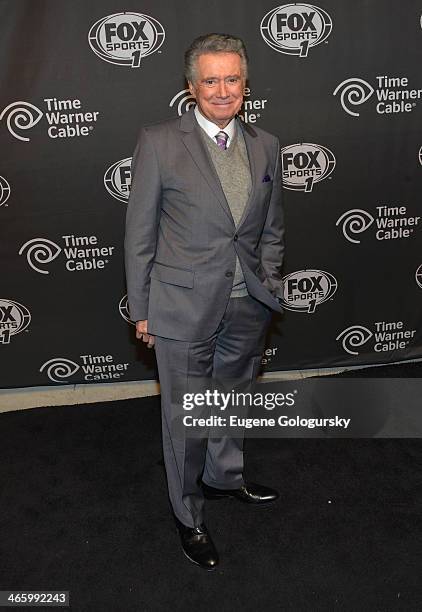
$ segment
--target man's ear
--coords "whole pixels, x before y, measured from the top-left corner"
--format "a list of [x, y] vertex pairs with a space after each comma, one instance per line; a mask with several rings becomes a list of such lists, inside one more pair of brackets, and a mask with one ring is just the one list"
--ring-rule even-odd
[[194, 86], [193, 86], [192, 82], [188, 81], [188, 87], [190, 92], [192, 96], [196, 99], [196, 95]]

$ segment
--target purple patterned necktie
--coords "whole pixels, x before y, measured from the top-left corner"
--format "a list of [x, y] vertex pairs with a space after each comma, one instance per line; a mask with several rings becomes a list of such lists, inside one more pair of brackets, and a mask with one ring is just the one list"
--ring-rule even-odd
[[217, 144], [221, 149], [226, 150], [227, 146], [228, 134], [223, 131], [221, 131], [215, 136], [217, 143]]

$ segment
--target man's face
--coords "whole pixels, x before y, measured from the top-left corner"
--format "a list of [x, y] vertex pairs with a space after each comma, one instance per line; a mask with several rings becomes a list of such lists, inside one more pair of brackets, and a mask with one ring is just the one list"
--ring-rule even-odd
[[243, 101], [243, 94], [245, 83], [241, 66], [241, 57], [236, 53], [209, 53], [200, 55], [196, 64], [196, 83], [189, 82], [189, 90], [195, 98], [200, 111], [208, 119], [222, 128], [227, 125], [240, 109]]

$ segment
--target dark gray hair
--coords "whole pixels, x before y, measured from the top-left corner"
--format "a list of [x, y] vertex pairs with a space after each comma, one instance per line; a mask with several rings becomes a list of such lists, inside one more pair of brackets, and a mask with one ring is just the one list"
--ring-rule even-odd
[[211, 33], [199, 37], [195, 39], [185, 53], [185, 76], [186, 80], [194, 83], [196, 79], [196, 64], [200, 55], [210, 53], [236, 53], [240, 56], [243, 74], [245, 80], [248, 75], [248, 58], [245, 46], [241, 39], [231, 35], [225, 34]]

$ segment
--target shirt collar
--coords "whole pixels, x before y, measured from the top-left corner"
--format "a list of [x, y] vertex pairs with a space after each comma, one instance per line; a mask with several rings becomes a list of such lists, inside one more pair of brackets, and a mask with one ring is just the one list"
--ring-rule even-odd
[[[199, 110], [197, 104], [194, 109], [194, 113], [197, 120], [200, 126], [215, 143], [215, 137], [222, 129], [206, 118]], [[236, 125], [236, 118], [234, 117], [229, 123], [223, 130], [228, 136], [227, 144], [226, 147], [229, 147], [234, 136]]]

